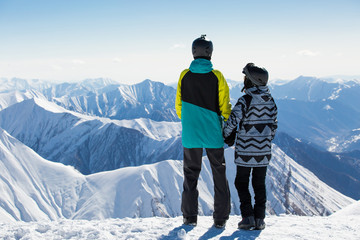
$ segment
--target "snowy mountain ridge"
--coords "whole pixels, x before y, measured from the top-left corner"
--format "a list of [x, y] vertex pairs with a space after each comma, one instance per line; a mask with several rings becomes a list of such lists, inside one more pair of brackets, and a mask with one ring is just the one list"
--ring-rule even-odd
[[[168, 160], [153, 164], [134, 167], [128, 167], [108, 172], [103, 172], [85, 176], [81, 174], [72, 167], [48, 161], [39, 156], [32, 150], [1, 129], [0, 134], [0, 186], [3, 190], [0, 199], [0, 221], [5, 222], [17, 220], [30, 221], [56, 220], [61, 218], [90, 220], [95, 219], [134, 217], [150, 217], [154, 216], [173, 217], [181, 215], [180, 207], [183, 177], [182, 172], [182, 162], [178, 160]], [[267, 213], [272, 215], [285, 213], [299, 215], [315, 215], [326, 216], [354, 202], [355, 201], [330, 188], [309, 171], [297, 164], [274, 145], [274, 156], [269, 167], [267, 182], [268, 194]], [[204, 157], [203, 165], [198, 187], [200, 192], [199, 201], [200, 215], [211, 215], [213, 210], [213, 188], [211, 171], [208, 160]], [[231, 162], [235, 150], [228, 148], [225, 154], [227, 161], [227, 173], [229, 182], [233, 182], [235, 177], [235, 165]], [[239, 202], [234, 185], [230, 184], [232, 199], [232, 214], [239, 214]]]
[[329, 79], [331, 80], [327, 80], [311, 77], [307, 77], [301, 76], [291, 81], [289, 81], [280, 85], [274, 83], [270, 83], [269, 85], [273, 94], [276, 98], [287, 99], [293, 99], [305, 101], [319, 101], [327, 99], [334, 100], [343, 95], [342, 91], [346, 91], [347, 89], [356, 88], [360, 87], [360, 81], [348, 81]]
[[98, 78], [100, 79], [88, 79], [78, 83], [57, 83], [41, 82], [37, 80], [28, 81], [23, 79], [14, 79], [9, 80], [1, 79], [3, 87], [0, 87], [0, 93], [12, 93], [16, 91], [24, 92], [29, 91], [36, 91], [44, 95], [50, 101], [54, 102], [63, 107], [70, 110], [85, 114], [121, 120], [124, 119], [148, 118], [158, 121], [179, 121], [174, 108], [175, 89], [162, 83], [148, 80], [132, 85], [120, 84], [108, 79]]
[[278, 132], [274, 142], [280, 149], [302, 166], [308, 169], [316, 175], [321, 180], [328, 184], [328, 185], [346, 195], [355, 199], [360, 199], [360, 193], [358, 189], [360, 189], [360, 151], [347, 152], [341, 153], [328, 152], [317, 148], [317, 147], [310, 143], [293, 138], [282, 132]]
[[181, 139], [181, 124], [177, 122], [158, 122], [147, 119], [125, 120], [115, 120], [85, 115], [67, 110], [53, 103], [49, 102], [44, 98], [33, 98], [13, 105], [0, 112], [0, 126], [12, 135], [30, 147], [43, 157], [52, 161], [59, 162], [73, 166], [83, 173], [87, 174], [127, 166], [136, 166], [168, 159], [181, 159], [182, 150]]
[[16, 91], [0, 93], [0, 111], [10, 106], [23, 101], [26, 100], [34, 98], [44, 98], [44, 96], [40, 93], [34, 90], [28, 90], [24, 92], [23, 92], [16, 90]]
[[82, 81], [73, 83], [64, 82], [62, 83], [57, 83], [49, 81], [36, 79], [27, 79], [13, 78], [9, 79], [5, 78], [0, 78], [1, 87], [0, 88], [0, 92], [10, 92], [16, 90], [16, 91], [25, 92], [31, 90], [35, 90], [41, 92], [45, 92], [53, 94], [56, 98], [58, 96], [69, 95], [73, 95], [76, 93], [86, 93], [90, 91], [97, 92], [106, 87], [114, 85], [121, 85], [115, 81], [108, 78], [104, 78], [86, 79]]
[[54, 85], [53, 83], [41, 80], [35, 79], [28, 80], [24, 79], [16, 78], [9, 79], [5, 78], [0, 78], [0, 93], [3, 93], [15, 91], [25, 92], [29, 90], [34, 90], [41, 91], [45, 89], [49, 88]]

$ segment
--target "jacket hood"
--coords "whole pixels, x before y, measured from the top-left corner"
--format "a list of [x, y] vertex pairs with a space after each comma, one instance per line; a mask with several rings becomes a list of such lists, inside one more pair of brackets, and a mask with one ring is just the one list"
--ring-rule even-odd
[[207, 73], [212, 71], [213, 70], [213, 66], [211, 62], [211, 61], [202, 58], [198, 58], [198, 59], [193, 60], [190, 65], [189, 70], [194, 73]]
[[258, 99], [258, 101], [262, 102], [266, 102], [270, 100], [272, 97], [269, 90], [268, 86], [255, 86], [247, 89], [245, 89], [245, 93], [253, 97], [254, 98]]

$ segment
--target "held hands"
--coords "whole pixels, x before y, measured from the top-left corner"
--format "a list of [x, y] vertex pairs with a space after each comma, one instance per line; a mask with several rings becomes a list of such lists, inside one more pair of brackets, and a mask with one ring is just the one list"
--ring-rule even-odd
[[224, 135], [223, 138], [224, 136], [224, 141], [229, 147], [234, 145], [236, 136], [236, 132], [237, 130], [238, 129], [234, 128], [230, 135], [226, 137]]

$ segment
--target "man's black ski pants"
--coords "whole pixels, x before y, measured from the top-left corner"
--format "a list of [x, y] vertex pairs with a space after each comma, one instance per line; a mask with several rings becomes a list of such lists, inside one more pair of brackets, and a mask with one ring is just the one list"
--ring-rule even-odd
[[[182, 198], [181, 209], [184, 217], [198, 216], [198, 197], [199, 193], [197, 189], [198, 178], [201, 170], [203, 148], [184, 148], [184, 157], [183, 164], [184, 178]], [[213, 149], [207, 148], [206, 151], [211, 166], [214, 184], [214, 209], [213, 218], [216, 220], [227, 220], [230, 213], [230, 193], [228, 183], [226, 176], [226, 170], [224, 154], [224, 148]]]

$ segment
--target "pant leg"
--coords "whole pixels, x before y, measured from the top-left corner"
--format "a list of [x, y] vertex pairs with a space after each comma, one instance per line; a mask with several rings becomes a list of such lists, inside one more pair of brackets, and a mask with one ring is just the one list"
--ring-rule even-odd
[[266, 203], [266, 182], [265, 184], [266, 177], [267, 167], [255, 167], [253, 168], [252, 177], [252, 184], [254, 191], [255, 195], [254, 214], [255, 218], [265, 219]]
[[216, 220], [228, 220], [231, 208], [230, 199], [230, 192], [228, 182], [226, 176], [226, 168], [224, 154], [224, 148], [219, 148], [217, 149], [206, 149], [207, 155], [209, 159], [213, 177], [214, 185], [214, 209], [213, 218]]
[[198, 198], [199, 192], [198, 194], [197, 186], [199, 175], [201, 170], [202, 156], [203, 148], [184, 148], [183, 170], [184, 174], [183, 191], [182, 196], [181, 209], [184, 217], [189, 217], [198, 215]]
[[251, 201], [251, 196], [249, 190], [249, 180], [251, 169], [251, 167], [247, 167], [237, 166], [237, 171], [235, 181], [235, 186], [238, 192], [239, 197], [240, 201], [240, 206], [241, 214], [243, 218], [254, 215], [254, 212]]

